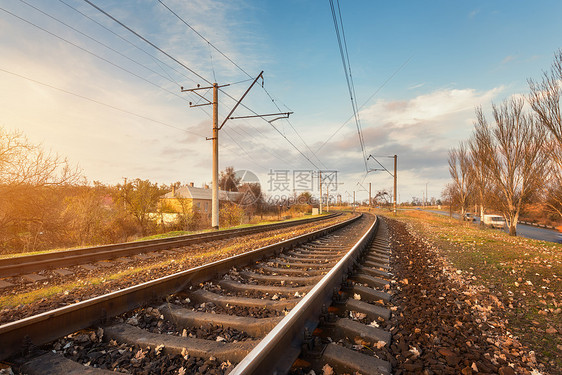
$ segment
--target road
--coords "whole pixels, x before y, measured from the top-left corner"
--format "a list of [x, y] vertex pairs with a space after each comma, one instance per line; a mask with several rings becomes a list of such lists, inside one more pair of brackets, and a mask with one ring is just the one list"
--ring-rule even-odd
[[[557, 242], [559, 237], [558, 232], [555, 230], [540, 228], [524, 224], [517, 224], [517, 235], [522, 237], [539, 240], [551, 242]], [[449, 212], [444, 211], [432, 210], [425, 210], [425, 211], [447, 216], [449, 216]], [[478, 225], [480, 221], [480, 217], [477, 217], [473, 224]], [[453, 218], [460, 218], [459, 214], [453, 213]], [[507, 225], [504, 229], [504, 231], [508, 232]]]

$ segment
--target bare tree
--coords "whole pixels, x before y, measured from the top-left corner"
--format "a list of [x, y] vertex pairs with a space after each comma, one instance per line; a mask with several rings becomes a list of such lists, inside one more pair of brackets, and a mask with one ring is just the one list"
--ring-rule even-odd
[[562, 217], [562, 190], [560, 188], [562, 181], [562, 128], [561, 107], [562, 85], [562, 50], [559, 50], [555, 55], [554, 61], [549, 72], [543, 72], [542, 82], [537, 82], [531, 79], [529, 81], [531, 92], [529, 96], [529, 101], [539, 120], [539, 126], [544, 128], [549, 136], [545, 145], [545, 150], [549, 155], [550, 163], [548, 176], [549, 180], [544, 191], [545, 202], [548, 207]]
[[20, 132], [14, 131], [8, 131], [0, 126], [0, 243], [11, 243], [10, 247], [19, 246], [18, 238], [23, 233], [34, 241], [28, 241], [28, 249], [34, 249], [38, 243], [39, 234], [45, 233], [47, 228], [57, 230], [53, 227], [58, 221], [58, 213], [61, 200], [55, 193], [54, 189], [78, 183], [82, 178], [80, 168], [72, 167], [67, 159], [53, 153], [45, 151], [41, 145], [33, 144]]
[[[481, 139], [474, 133], [468, 142], [470, 165], [470, 172], [475, 199], [479, 212], [482, 225], [482, 219], [485, 213], [485, 209], [487, 198], [487, 193], [490, 189], [490, 178], [488, 170], [486, 166], [487, 158], [486, 148]], [[479, 122], [484, 122], [481, 108], [477, 108], [476, 113]]]
[[466, 205], [472, 182], [470, 177], [471, 167], [470, 158], [467, 151], [467, 148], [464, 142], [460, 142], [459, 147], [456, 149], [449, 150], [449, 171], [453, 181], [453, 187], [452, 191], [455, 195], [455, 199], [458, 203], [461, 210], [461, 215], [464, 215]]
[[524, 99], [512, 99], [504, 102], [499, 106], [493, 105], [493, 113], [495, 124], [493, 128], [489, 126], [481, 110], [477, 108], [477, 117], [478, 121], [475, 125], [475, 135], [477, 142], [481, 142], [485, 156], [486, 164], [494, 189], [491, 191], [498, 191], [497, 200], [508, 225], [510, 235], [516, 235], [516, 229], [522, 202], [542, 186], [547, 163], [547, 158], [543, 150], [545, 139], [545, 132], [544, 127], [539, 126], [534, 116], [523, 113]]

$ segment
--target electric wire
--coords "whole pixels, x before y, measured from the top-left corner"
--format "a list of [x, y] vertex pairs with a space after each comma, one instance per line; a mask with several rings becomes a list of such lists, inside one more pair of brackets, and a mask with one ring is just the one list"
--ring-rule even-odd
[[29, 3], [24, 0], [18, 0], [21, 2], [41, 13], [46, 16], [63, 25], [78, 33], [83, 36], [93, 41], [117, 54], [126, 59], [137, 65], [142, 67], [163, 78], [173, 83], [177, 83], [169, 77], [167, 77], [157, 72], [151, 68], [125, 55], [117, 50], [102, 42], [86, 34], [70, 25], [51, 15]]
[[[161, 0], [158, 0], [161, 5], [163, 6], [190, 29], [195, 33], [202, 39], [211, 47], [215, 50], [236, 67], [245, 74], [251, 79], [253, 78], [250, 74], [207, 39], [186, 21]], [[325, 166], [315, 153], [310, 148], [288, 119], [287, 121], [293, 130], [297, 135], [303, 143], [307, 149], [312, 153], [321, 164]], [[270, 94], [262, 84], [262, 87], [272, 101], [280, 112], [282, 111], [277, 105]], [[236, 99], [232, 97], [227, 93], [223, 90], [220, 90], [227, 96], [236, 101]], [[243, 107], [249, 110], [250, 109], [241, 103]], [[271, 124], [268, 120], [262, 117], [266, 121]], [[306, 159], [310, 161], [307, 156]], [[212, 54], [211, 56], [211, 62], [212, 60]], [[252, 111], [256, 115], [258, 114]], [[301, 153], [300, 150], [296, 149]], [[277, 129], [274, 127], [275, 131]]]
[[94, 4], [89, 0], [82, 0], [84, 1], [112, 20], [117, 23], [130, 32], [148, 44], [162, 53], [175, 62], [180, 65], [200, 79], [209, 84], [213, 84], [212, 83], [180, 61], [141, 35], [123, 23], [101, 8]]
[[162, 121], [156, 120], [146, 116], [135, 113], [125, 109], [114, 106], [114, 105], [105, 103], [98, 100], [87, 97], [83, 95], [79, 94], [54, 86], [50, 84], [33, 79], [17, 73], [6, 70], [7, 69], [0, 68], [0, 71], [43, 86], [77, 97], [124, 113], [146, 120], [168, 127], [198, 136], [204, 138], [205, 136], [195, 132], [188, 130], [166, 123]]
[[225, 54], [216, 47], [208, 40], [196, 30], [188, 23], [162, 1], [158, 0], [160, 4], [164, 6], [166, 8], [183, 23], [200, 37], [209, 45], [235, 66], [249, 77], [252, 78], [252, 76], [236, 63]]
[[[371, 101], [373, 97], [381, 91], [391, 79], [398, 74], [409, 62], [413, 56], [412, 54], [408, 59], [383, 82], [377, 89], [359, 108], [360, 111], [365, 105]], [[335, 132], [330, 135], [316, 151], [318, 152], [338, 133], [350, 120], [354, 118], [354, 115], [351, 115]]]
[[[195, 83], [196, 83], [192, 78], [183, 73], [178, 70], [157, 57], [152, 55], [140, 47], [115, 32], [104, 25], [78, 9], [69, 4], [63, 0], [58, 0], [63, 4], [72, 9], [83, 16], [114, 35], [130, 45], [136, 49], [142, 52], [149, 57], [153, 59], [166, 74], [173, 80], [173, 79], [168, 73], [168, 71], [164, 70], [159, 63], [164, 64], [168, 68], [172, 70]], [[177, 87], [181, 86], [178, 81], [173, 81], [179, 86]]]
[[[208, 84], [212, 84], [211, 82], [168, 53], [135, 31], [101, 8], [94, 4], [89, 0], [82, 0], [84, 1], [115, 22], [133, 34], [177, 63]], [[242, 103], [240, 105], [270, 124], [277, 132], [311, 164], [317, 169], [321, 169], [307, 156], [292, 142], [270, 122], [264, 117], [260, 115]], [[228, 97], [236, 101], [231, 95], [223, 90], [219, 90], [222, 92]], [[239, 66], [229, 59], [232, 62], [242, 70]], [[221, 51], [220, 53], [224, 55]], [[250, 75], [246, 72], [247, 75]]]
[[[357, 108], [354, 97], [353, 85], [350, 79], [351, 72], [348, 59], [346, 60], [349, 56], [347, 52], [347, 46], [343, 32], [343, 25], [341, 17], [341, 12], [339, 12], [342, 31], [340, 35], [340, 28], [338, 24], [338, 17], [334, 5], [333, 0], [329, 1], [331, 10], [334, 27], [338, 43], [339, 50], [343, 68], [349, 93], [356, 125], [359, 141], [363, 156], [363, 161], [365, 166], [365, 170], [368, 171], [367, 159], [364, 141], [358, 115]], [[338, 2], [338, 10], [339, 8], [339, 0]], [[349, 74], [347, 73], [349, 68]]]
[[119, 65], [114, 63], [107, 59], [89, 50], [50, 31], [5, 9], [0, 7], [0, 10], [46, 33], [79, 49], [103, 61], [146, 82], [175, 96], [182, 100], [187, 101], [185, 98], [178, 94], [163, 87]]

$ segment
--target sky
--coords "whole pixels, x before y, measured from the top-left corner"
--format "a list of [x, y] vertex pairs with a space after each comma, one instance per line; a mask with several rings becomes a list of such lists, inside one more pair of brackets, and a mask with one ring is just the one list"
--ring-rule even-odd
[[[90, 1], [139, 35], [134, 34], [87, 2], [76, 0], [1, 0], [0, 5], [0, 127], [21, 131], [32, 141], [80, 166], [88, 180], [111, 184], [122, 182], [124, 178], [141, 178], [164, 184], [176, 182], [202, 184], [211, 182], [211, 106], [198, 106], [206, 101], [182, 88], [207, 87], [214, 82], [225, 86], [219, 92], [219, 118], [221, 123], [258, 74], [265, 71], [232, 116], [293, 112], [289, 118], [268, 122], [275, 117], [228, 120], [219, 133], [220, 169], [228, 167], [255, 172], [269, 196], [298, 194], [308, 180], [296, 178], [316, 170], [337, 171], [337, 190], [344, 200], [351, 199], [355, 190], [357, 200], [367, 199], [369, 182], [373, 192], [392, 189], [392, 177], [372, 158], [364, 161], [337, 40], [329, 1], [275, 0], [250, 1], [172, 0], [94, 0]], [[527, 95], [529, 78], [537, 79], [550, 67], [555, 52], [562, 48], [561, 1], [400, 1], [341, 0], [339, 4], [365, 150], [391, 172], [393, 168], [392, 154], [398, 156], [398, 201], [409, 201], [414, 197], [438, 197], [449, 180], [448, 151], [470, 137], [478, 105], [491, 120], [491, 106], [515, 95]], [[212, 101], [211, 90], [200, 90], [201, 95]], [[318, 190], [316, 179], [311, 188]]]

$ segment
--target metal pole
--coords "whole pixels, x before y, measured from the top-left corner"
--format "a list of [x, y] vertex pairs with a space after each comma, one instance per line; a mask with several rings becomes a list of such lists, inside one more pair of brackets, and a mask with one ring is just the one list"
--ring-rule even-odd
[[355, 211], [355, 191], [353, 191], [353, 211]]
[[212, 227], [215, 229], [219, 229], [219, 188], [218, 183], [219, 177], [219, 158], [218, 137], [219, 133], [218, 122], [218, 87], [217, 83], [213, 83], [213, 133], [212, 137], [213, 149], [212, 174]]
[[328, 188], [329, 190], [329, 184], [327, 184], [326, 187], [326, 195], [327, 199], [326, 206], [326, 211], [329, 212], [329, 193]]
[[397, 210], [397, 155], [394, 155], [394, 213], [396, 216]]
[[372, 205], [372, 201], [371, 186], [372, 185], [370, 181], [369, 183], [369, 209], [370, 209]]
[[319, 174], [319, 189], [320, 195], [319, 210], [319, 214], [322, 214], [323, 207], [322, 202], [322, 174], [320, 169]]

